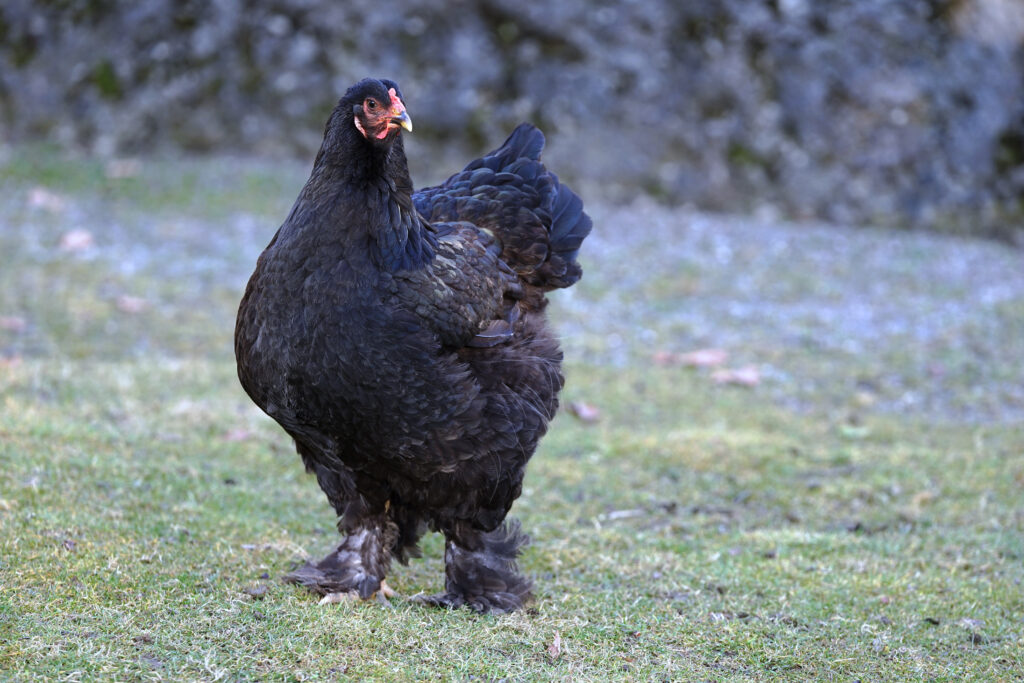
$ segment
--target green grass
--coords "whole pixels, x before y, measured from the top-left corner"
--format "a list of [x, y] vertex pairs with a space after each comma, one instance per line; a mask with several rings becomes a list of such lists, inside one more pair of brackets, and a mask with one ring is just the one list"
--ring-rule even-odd
[[[633, 361], [623, 368], [569, 363], [565, 403], [581, 399], [602, 409], [602, 421], [590, 426], [562, 413], [529, 468], [523, 496], [512, 510], [533, 538], [520, 564], [537, 582], [537, 599], [529, 611], [499, 618], [429, 609], [408, 598], [442, 588], [441, 539], [426, 537], [424, 558], [394, 569], [388, 582], [401, 594], [387, 607], [375, 602], [320, 607], [311, 595], [278, 581], [305, 554], [322, 554], [336, 541], [332, 513], [282, 432], [252, 407], [235, 380], [229, 340], [241, 281], [259, 243], [204, 254], [202, 241], [243, 207], [261, 223], [253, 239], [265, 242], [298, 183], [276, 181], [272, 167], [258, 167], [251, 179], [211, 162], [147, 162], [139, 187], [99, 201], [92, 160], [71, 161], [33, 149], [47, 175], [38, 180], [19, 151], [1, 173], [16, 198], [38, 183], [66, 196], [73, 208], [57, 216], [28, 209], [16, 199], [3, 206], [0, 264], [0, 315], [23, 318], [23, 329], [0, 331], [0, 680], [78, 680], [597, 679], [626, 680], [1014, 680], [1024, 671], [1024, 427], [939, 423], [867, 413], [855, 427], [823, 410], [798, 414], [774, 407], [769, 390], [713, 386], [703, 373]], [[71, 217], [95, 231], [99, 255], [61, 253], [56, 246]], [[125, 240], [171, 255], [124, 269]], [[141, 295], [148, 305], [135, 313], [117, 309], [121, 294]], [[175, 271], [175, 252], [199, 265]], [[212, 214], [194, 196], [211, 194]]]

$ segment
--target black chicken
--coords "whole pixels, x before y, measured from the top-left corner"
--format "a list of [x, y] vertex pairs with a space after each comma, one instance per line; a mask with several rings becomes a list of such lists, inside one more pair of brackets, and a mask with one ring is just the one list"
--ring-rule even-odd
[[285, 578], [322, 594], [357, 592], [364, 600], [379, 591], [393, 557], [402, 563], [419, 554], [417, 541], [428, 527], [445, 534], [446, 592], [424, 599], [431, 604], [495, 612], [517, 610], [530, 596], [531, 582], [518, 573], [515, 560], [525, 539], [517, 522], [502, 523], [521, 489], [525, 466], [557, 408], [562, 355], [544, 320], [545, 291], [571, 285], [582, 276], [575, 254], [592, 227], [579, 199], [539, 162], [545, 137], [533, 126], [521, 124], [498, 150], [473, 162], [442, 185], [413, 193], [400, 129], [413, 130], [397, 84], [387, 80], [365, 79], [349, 89], [331, 114], [311, 175], [284, 223], [260, 257], [240, 305], [234, 339], [240, 381], [250, 397], [294, 438], [298, 453], [335, 508], [344, 541], [322, 561], [302, 567]]

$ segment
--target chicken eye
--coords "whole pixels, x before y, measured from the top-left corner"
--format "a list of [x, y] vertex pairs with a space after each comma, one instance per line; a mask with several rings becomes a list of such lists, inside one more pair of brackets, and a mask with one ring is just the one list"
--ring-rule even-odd
[[365, 103], [366, 107], [367, 108], [371, 110], [376, 109], [377, 105], [377, 103], [374, 99], [370, 98], [368, 98]]

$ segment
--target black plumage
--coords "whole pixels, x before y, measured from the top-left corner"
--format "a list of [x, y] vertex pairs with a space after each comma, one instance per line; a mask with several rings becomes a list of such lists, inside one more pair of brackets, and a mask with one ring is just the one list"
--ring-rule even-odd
[[562, 382], [560, 349], [544, 322], [545, 292], [573, 284], [582, 274], [575, 255], [592, 225], [579, 199], [539, 162], [545, 138], [534, 126], [520, 125], [499, 149], [473, 162], [442, 185], [413, 193], [400, 130], [412, 128], [396, 83], [366, 78], [348, 90], [331, 115], [309, 179], [289, 215], [259, 259], [241, 302], [234, 336], [239, 378], [250, 397], [294, 438], [298, 453], [335, 508], [343, 542], [322, 561], [300, 568], [286, 578], [322, 593], [356, 591], [365, 599], [379, 590], [393, 558], [403, 562], [418, 554], [417, 541], [428, 527], [446, 536], [446, 590], [427, 602], [497, 612], [518, 609], [530, 595], [530, 581], [518, 574], [515, 560], [525, 539], [516, 523], [504, 519], [520, 492], [526, 464], [556, 410]]

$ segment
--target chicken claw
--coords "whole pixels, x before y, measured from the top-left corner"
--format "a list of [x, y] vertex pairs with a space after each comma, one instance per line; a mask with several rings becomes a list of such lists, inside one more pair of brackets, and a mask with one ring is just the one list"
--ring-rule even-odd
[[326, 594], [319, 602], [318, 605], [324, 605], [355, 601], [360, 597], [357, 591], [348, 591], [346, 592], [334, 592]]
[[[359, 599], [359, 593], [354, 590], [350, 591], [333, 592], [325, 594], [317, 605], [325, 605], [343, 603], [353, 603]], [[383, 581], [382, 581], [378, 590], [370, 596], [380, 602], [387, 604], [389, 598], [393, 598], [397, 593]]]

